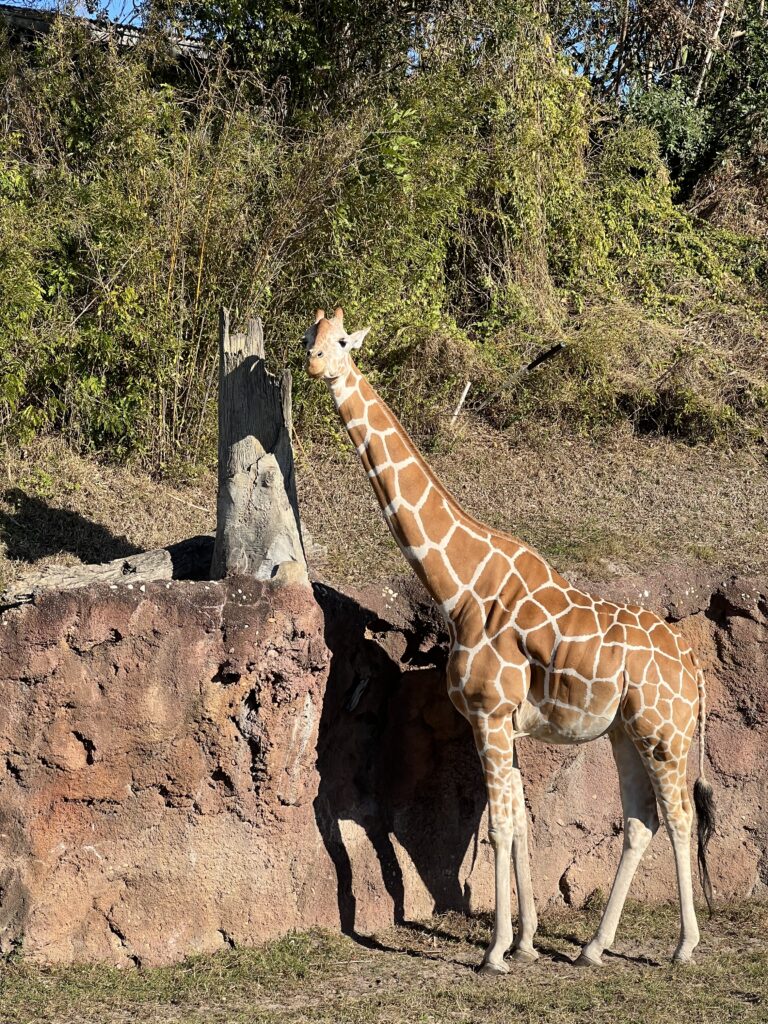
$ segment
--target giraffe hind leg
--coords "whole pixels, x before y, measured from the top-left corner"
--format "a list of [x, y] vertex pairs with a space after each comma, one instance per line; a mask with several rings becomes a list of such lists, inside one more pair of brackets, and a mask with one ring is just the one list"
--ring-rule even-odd
[[679, 893], [681, 929], [679, 942], [673, 957], [674, 962], [691, 962], [692, 954], [699, 941], [699, 930], [694, 906], [691, 870], [691, 834], [693, 811], [687, 788], [687, 759], [695, 719], [683, 729], [669, 722], [645, 736], [634, 731], [631, 725], [628, 730], [651, 781], [673, 848]]
[[681, 930], [678, 945], [673, 956], [673, 962], [686, 963], [691, 961], [693, 951], [698, 944], [700, 935], [694, 906], [691, 867], [691, 833], [693, 813], [687, 787], [686, 774], [687, 752], [679, 760], [670, 762], [650, 762], [650, 772], [673, 849], [679, 891]]
[[624, 822], [624, 840], [622, 853], [611, 892], [595, 936], [583, 949], [576, 963], [585, 966], [600, 966], [603, 951], [613, 943], [620, 918], [630, 886], [644, 852], [658, 828], [659, 822], [654, 789], [641, 757], [627, 734], [619, 727], [609, 734], [618, 774]]

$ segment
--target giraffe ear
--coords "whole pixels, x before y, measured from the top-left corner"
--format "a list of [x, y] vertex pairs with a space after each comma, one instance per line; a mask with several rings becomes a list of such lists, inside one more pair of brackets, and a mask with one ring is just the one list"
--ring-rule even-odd
[[317, 308], [315, 311], [315, 323], [317, 323], [325, 317], [325, 310], [321, 308]]
[[357, 349], [361, 348], [363, 340], [369, 332], [371, 328], [366, 328], [346, 336], [346, 347], [353, 349]]

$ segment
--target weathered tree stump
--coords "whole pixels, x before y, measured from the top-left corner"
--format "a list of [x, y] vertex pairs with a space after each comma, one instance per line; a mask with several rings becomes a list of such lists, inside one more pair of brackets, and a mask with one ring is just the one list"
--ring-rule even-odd
[[291, 438], [291, 374], [286, 370], [280, 380], [267, 371], [261, 320], [248, 320], [247, 333], [229, 333], [229, 310], [220, 310], [220, 354], [217, 528], [211, 571], [213, 580], [233, 575], [249, 575], [261, 580], [272, 579], [308, 582], [306, 564], [301, 538]]

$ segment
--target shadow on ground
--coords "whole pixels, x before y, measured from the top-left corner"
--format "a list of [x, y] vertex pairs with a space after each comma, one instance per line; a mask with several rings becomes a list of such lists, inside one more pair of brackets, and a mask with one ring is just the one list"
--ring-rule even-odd
[[5, 546], [8, 557], [13, 560], [31, 562], [49, 556], [66, 552], [87, 563], [101, 562], [138, 553], [141, 549], [103, 525], [93, 522], [75, 511], [55, 507], [17, 487], [3, 491], [2, 500], [9, 510], [0, 509], [0, 540]]

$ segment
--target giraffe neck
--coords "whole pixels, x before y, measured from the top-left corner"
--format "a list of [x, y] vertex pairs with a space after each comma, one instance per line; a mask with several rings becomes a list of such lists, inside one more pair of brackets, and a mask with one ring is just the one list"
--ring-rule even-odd
[[467, 583], [477, 572], [477, 564], [469, 537], [492, 541], [492, 531], [473, 520], [459, 505], [435, 475], [393, 413], [350, 359], [348, 374], [328, 383], [332, 396], [384, 513], [384, 518], [404, 555], [446, 617], [454, 618], [458, 614]]

